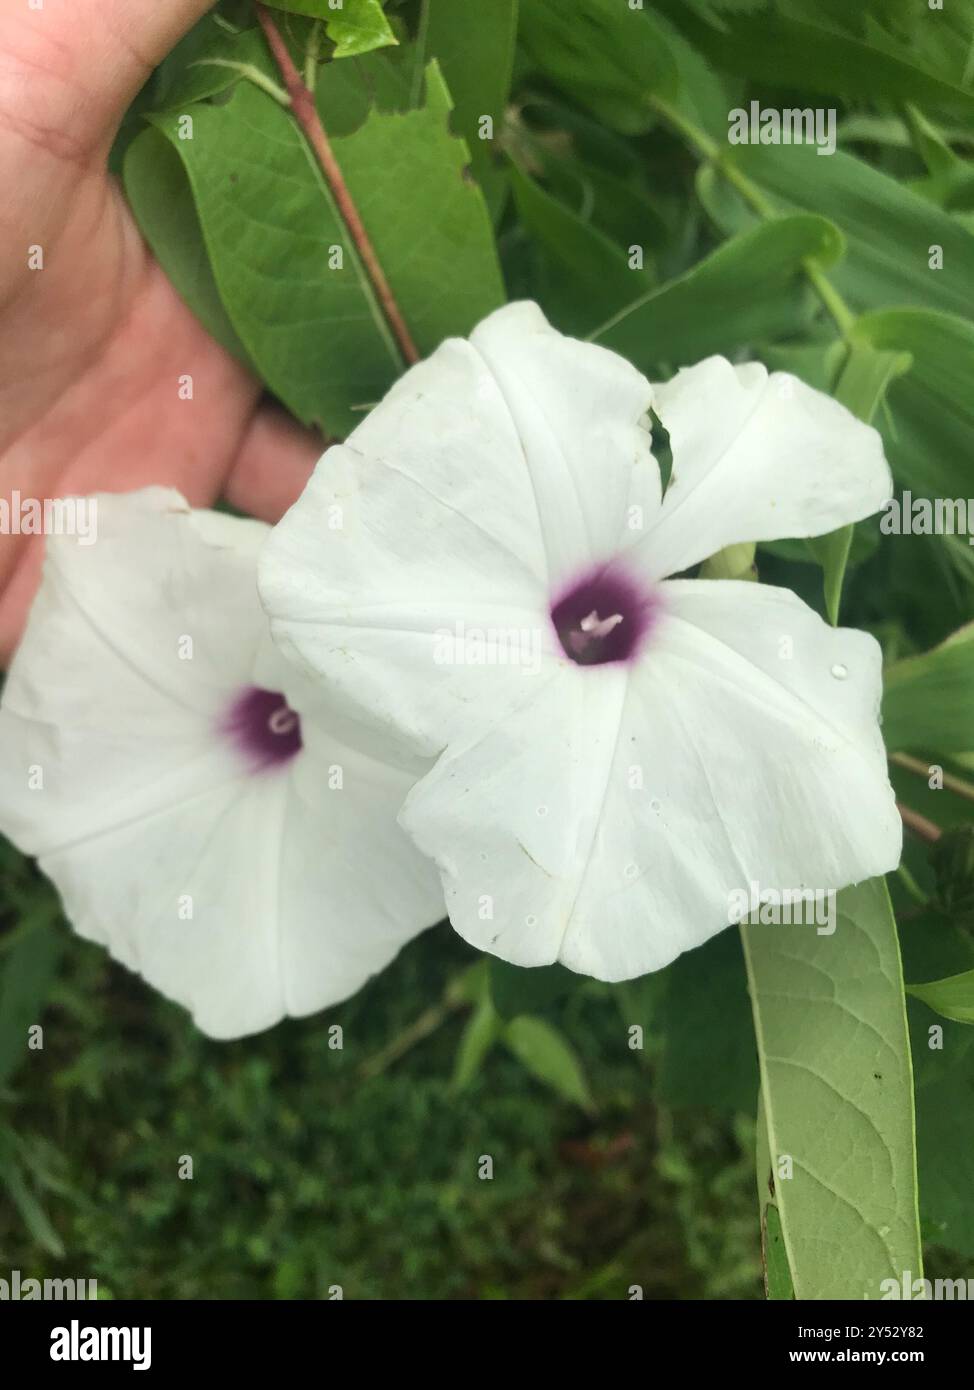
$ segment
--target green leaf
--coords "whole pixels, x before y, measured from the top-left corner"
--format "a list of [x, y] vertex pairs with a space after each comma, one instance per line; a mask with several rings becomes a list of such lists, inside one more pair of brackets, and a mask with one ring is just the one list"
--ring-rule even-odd
[[17, 940], [3, 958], [0, 973], [0, 1089], [8, 1082], [27, 1053], [28, 1029], [39, 1022], [55, 978], [65, 939], [63, 931], [55, 922], [42, 921]]
[[[867, 340], [855, 336], [835, 391], [835, 398], [866, 424], [872, 423], [891, 381], [909, 370], [912, 360], [908, 353], [878, 350]], [[843, 583], [855, 529], [852, 524], [824, 536], [812, 538], [808, 543], [812, 553], [822, 566], [826, 611], [831, 624], [837, 625]]]
[[489, 959], [489, 991], [494, 1007], [503, 1019], [510, 1020], [521, 1014], [541, 1010], [569, 994], [580, 978], [558, 963], [534, 968], [522, 968], [492, 956]]
[[925, 1003], [936, 1012], [957, 1023], [974, 1024], [974, 969], [960, 974], [927, 983], [907, 986], [908, 992]]
[[679, 88], [678, 64], [663, 32], [647, 9], [634, 10], [618, 0], [573, 0], [570, 17], [566, 16], [563, 0], [521, 0], [520, 39], [533, 63], [550, 81], [589, 107], [604, 123], [628, 134], [645, 131], [655, 119], [646, 99], [651, 94], [674, 96]]
[[489, 999], [482, 1002], [471, 1014], [462, 1033], [455, 1061], [451, 1085], [453, 1089], [458, 1091], [467, 1087], [478, 1073], [486, 1057], [503, 1032], [500, 1020]]
[[[224, 105], [192, 107], [193, 139], [180, 139], [177, 114], [167, 112], [152, 118], [185, 165], [219, 296], [236, 333], [263, 380], [300, 420], [320, 423], [328, 434], [345, 435], [357, 422], [360, 410], [378, 399], [401, 371], [402, 362], [327, 185], [290, 115], [265, 93], [242, 81]], [[480, 189], [463, 180], [464, 149], [448, 132], [449, 97], [434, 63], [428, 71], [426, 106], [402, 114], [373, 111], [359, 130], [333, 141], [334, 152], [403, 315], [421, 352], [430, 352], [446, 335], [465, 334], [504, 298], [490, 224]]]
[[511, 180], [516, 206], [523, 226], [539, 240], [545, 250], [548, 273], [537, 295], [544, 309], [558, 328], [577, 337], [584, 335], [654, 284], [654, 277], [646, 268], [631, 269], [625, 252], [598, 230], [512, 165]]
[[764, 1209], [762, 1220], [761, 1243], [766, 1295], [769, 1300], [791, 1300], [795, 1297], [785, 1249], [780, 1217], [777, 1207], [769, 1202]]
[[946, 754], [974, 749], [974, 623], [955, 633], [942, 644], [921, 655], [906, 658], [889, 667], [884, 674], [883, 733], [887, 747], [891, 752], [905, 750]]
[[150, 111], [171, 110], [183, 112], [193, 103], [225, 92], [239, 80], [241, 69], [253, 68], [268, 78], [280, 79], [260, 29], [256, 27], [231, 34], [216, 22], [211, 12], [194, 26], [167, 56], [157, 70], [153, 81]]
[[[916, 1085], [917, 1131], [921, 1217], [931, 1240], [974, 1258], [974, 1207], [969, 1196], [974, 1187], [974, 1030], [937, 1016], [921, 1000], [907, 999]], [[904, 965], [908, 977], [923, 979], [974, 969], [974, 939], [969, 931], [951, 924], [938, 914], [930, 911], [919, 918], [899, 923]]]
[[11, 1130], [0, 1127], [0, 1181], [31, 1239], [38, 1247], [57, 1259], [63, 1258], [65, 1253], [63, 1245], [50, 1220], [33, 1191], [17, 1153], [17, 1144]]
[[590, 1112], [596, 1108], [580, 1063], [574, 1051], [561, 1033], [542, 1019], [522, 1014], [507, 1024], [502, 1034], [505, 1044], [531, 1074], [551, 1088], [564, 1099]]
[[664, 1103], [672, 1107], [705, 1106], [728, 1112], [752, 1112], [758, 1087], [753, 1026], [747, 992], [747, 981], [738, 933], [725, 930], [700, 947], [679, 957], [665, 972], [666, 988], [659, 1011], [664, 1045], [659, 1065], [660, 1096]]
[[723, 245], [682, 277], [636, 300], [592, 334], [591, 339], [615, 350], [649, 375], [662, 374], [716, 352], [727, 354], [754, 343], [800, 331], [810, 316], [810, 293], [803, 267], [807, 257], [829, 265], [843, 253], [841, 235], [830, 222], [815, 216], [798, 216], [769, 221]]
[[[499, 208], [503, 195], [503, 174], [491, 157], [503, 128], [513, 69], [519, 0], [492, 0], [486, 4], [458, 5], [455, 0], [423, 0], [417, 44], [416, 76], [419, 82], [430, 59], [437, 61], [454, 100], [453, 128], [466, 142], [473, 172], [493, 208]], [[483, 139], [482, 118], [488, 116], [492, 122], [493, 138]]]
[[383, 11], [381, 0], [341, 0], [337, 6], [333, 0], [265, 0], [271, 7], [288, 12], [323, 20], [328, 38], [336, 45], [333, 56], [337, 59], [353, 57], [390, 45], [396, 45], [398, 41]]
[[928, 102], [966, 114], [974, 114], [974, 93], [915, 64], [907, 50], [900, 54], [808, 18], [794, 18], [773, 13], [734, 15], [718, 30], [689, 16], [684, 27], [689, 38], [717, 68], [759, 82], [769, 82], [778, 87], [795, 86], [802, 90], [847, 96], [859, 102], [877, 99], [884, 102], [900, 100]]
[[974, 1033], [963, 1025], [937, 1019], [923, 1003], [910, 1000], [910, 1016], [916, 1074], [917, 1133], [922, 1217], [937, 1243], [974, 1258], [974, 1205], [969, 1198], [974, 1185]]
[[[747, 925], [743, 930], [776, 1199], [796, 1298], [879, 1298], [881, 1281], [908, 1269], [921, 1273], [917, 1203], [912, 1074], [898, 942], [885, 883], [875, 879], [839, 894], [835, 934], [822, 935], [812, 926]], [[793, 1176], [784, 1176], [786, 1155], [792, 1161]]]
[[[860, 159], [841, 151], [821, 158], [811, 146], [735, 146], [724, 155], [767, 195], [780, 212], [811, 211], [834, 222], [847, 238], [847, 256], [829, 278], [852, 307], [861, 311], [896, 305], [935, 309], [963, 316], [970, 312], [970, 286], [974, 281], [974, 237], [956, 219]], [[708, 207], [726, 230], [739, 231], [742, 221], [754, 221], [754, 215], [725, 184]], [[930, 247], [943, 247], [943, 270], [930, 269]]]
[[[945, 831], [930, 851], [930, 860], [935, 876], [935, 902], [944, 912], [957, 920], [974, 922], [974, 825], [964, 824]], [[937, 796], [943, 797], [942, 788]]]
[[775, 1175], [769, 1147], [768, 1129], [762, 1093], [758, 1090], [755, 1138], [755, 1172], [757, 1183], [760, 1224], [762, 1267], [766, 1298], [773, 1301], [795, 1299], [794, 1290], [778, 1207], [774, 1204], [775, 1188]]
[[[974, 432], [974, 394], [970, 388], [974, 375], [974, 326], [969, 319], [925, 309], [883, 310], [863, 316], [857, 323], [856, 332], [878, 350], [908, 352], [913, 359], [909, 374], [891, 383], [888, 396], [893, 423], [886, 440], [890, 463], [899, 481], [915, 493], [933, 497], [970, 497], [969, 453]], [[938, 272], [928, 272], [930, 282], [939, 283]]]
[[177, 291], [212, 336], [240, 361], [250, 366], [249, 358], [232, 325], [221, 300], [207, 254], [189, 183], [182, 163], [173, 147], [160, 131], [148, 127], [133, 141], [125, 155], [122, 174], [127, 198], [153, 252]]

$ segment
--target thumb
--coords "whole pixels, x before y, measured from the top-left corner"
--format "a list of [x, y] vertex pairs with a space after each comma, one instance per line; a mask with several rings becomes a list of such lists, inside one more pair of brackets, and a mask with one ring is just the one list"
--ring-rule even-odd
[[108, 146], [121, 116], [154, 67], [210, 6], [213, 0], [0, 0], [0, 51], [4, 56], [0, 71], [0, 138], [12, 137], [13, 144], [57, 160], [79, 163]]

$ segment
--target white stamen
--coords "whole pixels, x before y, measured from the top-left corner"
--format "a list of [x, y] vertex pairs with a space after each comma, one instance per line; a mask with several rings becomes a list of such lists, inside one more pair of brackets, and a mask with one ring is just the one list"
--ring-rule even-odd
[[597, 610], [593, 610], [586, 618], [582, 619], [580, 625], [581, 631], [597, 638], [602, 638], [606, 636], [619, 624], [624, 620], [622, 614], [616, 614], [603, 620], [599, 619]]
[[269, 716], [268, 727], [273, 734], [281, 736], [291, 733], [297, 725], [297, 715], [286, 705], [282, 705]]

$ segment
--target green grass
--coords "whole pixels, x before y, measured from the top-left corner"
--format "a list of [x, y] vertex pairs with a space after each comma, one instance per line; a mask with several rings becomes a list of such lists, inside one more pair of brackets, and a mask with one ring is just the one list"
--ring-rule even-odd
[[[594, 1118], [551, 1095], [502, 1050], [493, 1052], [470, 1090], [455, 1095], [449, 1081], [463, 1016], [458, 1013], [375, 1078], [361, 1080], [359, 1069], [442, 995], [446, 981], [476, 957], [446, 925], [412, 943], [390, 970], [345, 1005], [242, 1042], [216, 1045], [197, 1035], [188, 1018], [63, 925], [64, 952], [44, 1016], [44, 1049], [26, 1053], [0, 1100], [0, 1117], [24, 1184], [10, 1183], [0, 1194], [0, 1273], [97, 1278], [102, 1296], [145, 1298], [324, 1297], [338, 1284], [347, 1298], [625, 1298], [631, 1284], [641, 1284], [645, 1297], [760, 1297], [761, 1291], [752, 1177], [753, 1122], [694, 1112], [668, 1113], [652, 1103], [652, 1070], [624, 1045], [613, 1001], [596, 985], [584, 986], [551, 1015], [579, 1050], [599, 1105]], [[17, 926], [54, 906], [50, 888], [9, 848], [3, 859], [4, 948]], [[476, 1176], [481, 1154], [494, 1157], [493, 1180]], [[344, 1050], [329, 1048], [329, 1024], [344, 1028]], [[192, 1181], [177, 1176], [182, 1155], [193, 1157]]]

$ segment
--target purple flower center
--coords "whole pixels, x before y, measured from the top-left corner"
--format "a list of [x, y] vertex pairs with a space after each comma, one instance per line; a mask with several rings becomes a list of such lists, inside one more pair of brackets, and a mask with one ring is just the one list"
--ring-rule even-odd
[[551, 607], [551, 618], [561, 645], [567, 655], [580, 666], [632, 660], [637, 654], [655, 615], [656, 606], [652, 595], [642, 589], [637, 581], [620, 567], [609, 563], [592, 571], [573, 584]]
[[300, 717], [290, 707], [282, 694], [257, 687], [248, 687], [235, 699], [221, 724], [222, 733], [230, 737], [247, 759], [255, 772], [286, 763], [302, 748]]

